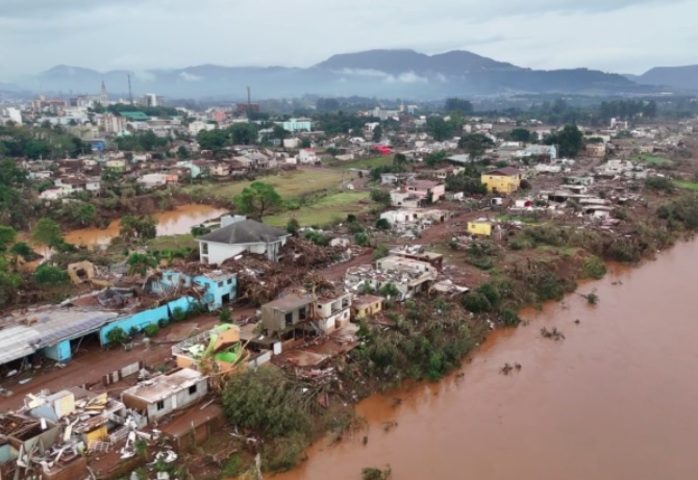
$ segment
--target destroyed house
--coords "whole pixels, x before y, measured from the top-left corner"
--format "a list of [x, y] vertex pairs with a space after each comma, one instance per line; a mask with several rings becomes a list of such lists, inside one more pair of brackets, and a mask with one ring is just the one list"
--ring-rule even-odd
[[208, 377], [193, 369], [183, 368], [168, 374], [159, 376], [140, 382], [122, 393], [122, 401], [128, 407], [142, 414], [147, 416], [149, 422], [157, 421], [175, 412], [186, 408], [202, 399], [208, 392]]
[[281, 335], [292, 331], [297, 327], [305, 325], [314, 318], [314, 312], [313, 305], [317, 298], [313, 295], [288, 294], [274, 301], [261, 305], [262, 324], [265, 330], [272, 334], [276, 334]]
[[220, 308], [225, 304], [235, 301], [237, 297], [237, 274], [219, 271], [215, 271], [193, 276], [180, 272], [171, 270], [163, 272], [161, 278], [157, 281], [151, 283], [149, 287], [154, 293], [164, 294], [177, 293], [178, 290], [181, 291], [192, 289], [200, 296], [200, 302], [206, 305], [211, 309], [216, 309]]
[[44, 455], [58, 440], [60, 432], [60, 426], [45, 419], [40, 420], [16, 413], [0, 414], [0, 471], [4, 470], [2, 464], [13, 463], [18, 459], [26, 465], [28, 455], [37, 456]]
[[190, 368], [197, 369], [205, 364], [205, 368], [212, 367], [217, 372], [225, 374], [245, 368], [250, 355], [241, 344], [240, 329], [237, 325], [227, 324], [221, 324], [208, 331], [200, 333], [181, 342], [176, 344], [172, 348], [172, 354], [176, 360], [177, 368]]
[[357, 292], [363, 291], [368, 287], [378, 292], [388, 285], [392, 285], [397, 291], [397, 300], [404, 300], [412, 297], [421, 292], [426, 292], [437, 277], [436, 269], [428, 263], [392, 255], [376, 261], [376, 269], [369, 265], [355, 267], [348, 270], [345, 276], [345, 285], [350, 291]]
[[351, 310], [354, 318], [359, 319], [366, 318], [379, 313], [382, 309], [384, 299], [382, 297], [371, 295], [360, 295], [353, 299]]
[[323, 332], [327, 334], [349, 323], [350, 319], [350, 309], [352, 301], [352, 294], [342, 290], [326, 295], [320, 296], [315, 303], [315, 311], [314, 315], [316, 323]]

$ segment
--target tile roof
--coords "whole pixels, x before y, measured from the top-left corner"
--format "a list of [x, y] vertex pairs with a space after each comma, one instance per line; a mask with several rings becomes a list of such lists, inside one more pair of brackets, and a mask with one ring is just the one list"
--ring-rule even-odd
[[198, 238], [197, 240], [218, 243], [231, 244], [243, 244], [268, 243], [277, 241], [284, 237], [290, 236], [290, 234], [284, 230], [277, 228], [268, 226], [254, 220], [243, 220], [219, 229]]

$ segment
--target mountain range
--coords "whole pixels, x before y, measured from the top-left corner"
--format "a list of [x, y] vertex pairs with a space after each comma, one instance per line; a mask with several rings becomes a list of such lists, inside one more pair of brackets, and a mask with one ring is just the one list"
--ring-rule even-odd
[[[356, 95], [395, 98], [440, 98], [457, 95], [466, 96], [529, 93], [615, 94], [626, 93], [650, 93], [660, 91], [655, 85], [667, 85], [674, 88], [691, 89], [697, 84], [689, 79], [698, 77], [698, 67], [656, 68], [641, 76], [620, 75], [582, 68], [561, 70], [536, 70], [498, 61], [466, 51], [455, 51], [434, 55], [428, 55], [409, 50], [372, 50], [361, 52], [335, 55], [309, 68], [267, 67], [227, 67], [215, 65], [204, 65], [175, 69], [156, 69], [137, 72], [117, 71], [101, 72], [79, 67], [59, 65], [30, 78], [23, 79], [21, 90], [56, 94], [98, 94], [103, 79], [111, 95], [126, 95], [128, 91], [127, 77], [130, 73], [134, 96], [155, 93], [171, 98], [243, 99], [246, 95], [246, 87], [251, 86], [254, 98], [272, 98], [301, 96], [307, 94], [326, 96], [347, 96]], [[18, 86], [2, 85], [7, 90], [20, 90]]]

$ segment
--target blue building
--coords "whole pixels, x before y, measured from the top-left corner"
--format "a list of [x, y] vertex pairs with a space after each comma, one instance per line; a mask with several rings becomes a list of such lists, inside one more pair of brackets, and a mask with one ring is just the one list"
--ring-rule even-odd
[[235, 301], [237, 297], [237, 276], [233, 273], [226, 273], [219, 271], [210, 272], [202, 275], [192, 276], [176, 271], [166, 271], [162, 273], [162, 279], [149, 285], [152, 292], [162, 294], [167, 293], [178, 286], [189, 287], [193, 286], [201, 291], [202, 295], [202, 303], [210, 309], [216, 309], [220, 308], [225, 304]]

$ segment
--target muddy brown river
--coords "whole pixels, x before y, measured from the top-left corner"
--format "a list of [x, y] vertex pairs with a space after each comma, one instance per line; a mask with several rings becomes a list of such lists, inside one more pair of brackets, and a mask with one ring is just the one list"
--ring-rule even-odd
[[[579, 293], [587, 293], [596, 287], [600, 300], [594, 308], [578, 295], [570, 295], [563, 303], [546, 305], [542, 311], [523, 312], [529, 326], [494, 333], [463, 369], [464, 375], [392, 395], [371, 397], [358, 405], [358, 412], [369, 420], [369, 429], [332, 447], [319, 442], [310, 452], [309, 460], [294, 471], [273, 478], [277, 480], [359, 480], [362, 467], [391, 465], [393, 480], [503, 480], [678, 480], [698, 478], [698, 347], [698, 241], [678, 245], [637, 269], [613, 267], [604, 280], [580, 286]], [[559, 342], [542, 338], [539, 329], [557, 327], [567, 337]], [[498, 371], [506, 363], [521, 363], [522, 370], [506, 376]], [[386, 433], [383, 424], [395, 420], [398, 426]], [[392, 408], [394, 396], [404, 399], [400, 406]], [[368, 444], [363, 446], [362, 435], [368, 434]]]
[[[225, 214], [227, 210], [215, 208], [207, 205], [190, 204], [177, 207], [173, 210], [159, 213], [153, 215], [158, 222], [157, 227], [157, 236], [189, 233], [192, 227]], [[115, 219], [106, 229], [92, 228], [78, 229], [66, 233], [65, 240], [70, 243], [92, 247], [106, 245], [115, 237], [119, 235], [120, 221]]]

